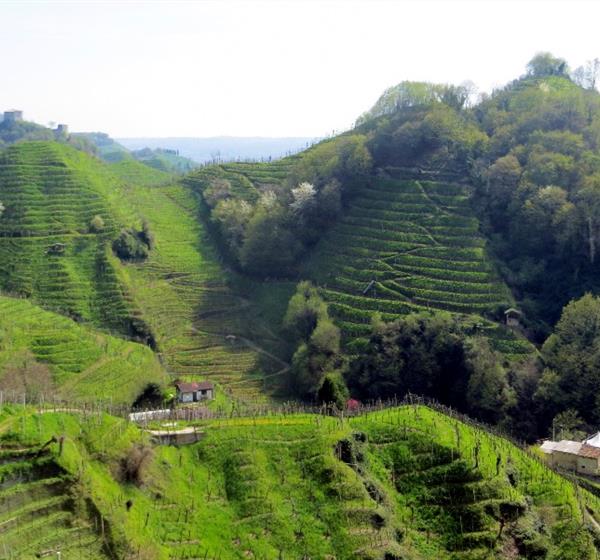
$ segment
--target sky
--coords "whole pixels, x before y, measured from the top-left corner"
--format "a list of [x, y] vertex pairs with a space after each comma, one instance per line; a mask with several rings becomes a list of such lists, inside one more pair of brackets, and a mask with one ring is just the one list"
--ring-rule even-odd
[[104, 131], [115, 137], [321, 136], [350, 128], [360, 114], [371, 107], [386, 88], [407, 79], [459, 84], [469, 79], [486, 92], [519, 76], [536, 51], [549, 51], [566, 59], [573, 68], [600, 55], [598, 32], [600, 2], [593, 0], [382, 0], [160, 1], [46, 2], [0, 0], [0, 109], [24, 109], [27, 120], [68, 123], [72, 131]]

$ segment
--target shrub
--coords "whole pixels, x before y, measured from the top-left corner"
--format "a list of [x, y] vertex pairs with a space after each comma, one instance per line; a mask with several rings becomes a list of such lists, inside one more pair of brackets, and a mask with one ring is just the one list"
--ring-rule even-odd
[[154, 450], [149, 446], [141, 444], [136, 444], [131, 447], [125, 456], [120, 460], [120, 473], [122, 481], [128, 483], [132, 483], [139, 486], [143, 485], [146, 479], [148, 469], [154, 457]]
[[149, 246], [144, 241], [141, 237], [141, 234], [131, 229], [124, 229], [120, 234], [118, 238], [114, 241], [112, 246], [115, 254], [122, 260], [129, 260], [133, 261], [138, 260], [144, 260], [148, 255]]
[[101, 232], [104, 228], [105, 227], [105, 223], [103, 219], [100, 215], [96, 215], [90, 220], [89, 227], [89, 231], [92, 233], [97, 233]]

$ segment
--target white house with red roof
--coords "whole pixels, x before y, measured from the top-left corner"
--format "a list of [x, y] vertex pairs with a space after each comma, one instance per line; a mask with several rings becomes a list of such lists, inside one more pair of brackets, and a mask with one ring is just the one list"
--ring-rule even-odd
[[181, 403], [193, 403], [208, 400], [212, 400], [214, 397], [214, 386], [212, 382], [206, 381], [199, 382], [175, 382], [177, 401]]
[[582, 442], [568, 440], [554, 441], [548, 440], [543, 442], [541, 446], [541, 451], [548, 455], [551, 464], [560, 468], [571, 470], [583, 474], [600, 476], [600, 432], [599, 432], [582, 441]]

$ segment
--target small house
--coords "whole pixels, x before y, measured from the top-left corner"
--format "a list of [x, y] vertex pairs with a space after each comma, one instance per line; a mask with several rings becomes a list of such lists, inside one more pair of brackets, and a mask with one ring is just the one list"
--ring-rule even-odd
[[518, 328], [521, 327], [522, 312], [514, 308], [509, 308], [504, 312], [505, 318], [505, 322], [508, 327], [514, 327]]
[[214, 387], [213, 383], [206, 381], [200, 382], [179, 382], [175, 384], [176, 387], [177, 401], [181, 403], [189, 403], [198, 402], [206, 400], [212, 400], [214, 397]]
[[600, 475], [600, 435], [598, 433], [582, 442], [566, 440], [557, 442], [548, 440], [542, 443], [540, 450], [549, 456], [550, 463], [554, 466], [579, 473], [597, 476]]
[[55, 243], [47, 247], [46, 253], [50, 255], [61, 255], [65, 253], [66, 245], [63, 243]]

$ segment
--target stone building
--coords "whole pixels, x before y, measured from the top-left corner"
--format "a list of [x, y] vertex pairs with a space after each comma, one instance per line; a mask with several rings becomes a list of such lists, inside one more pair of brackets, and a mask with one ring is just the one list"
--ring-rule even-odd
[[567, 440], [562, 440], [558, 442], [548, 440], [543, 442], [540, 450], [549, 456], [549, 461], [553, 466], [583, 474], [598, 476], [600, 475], [600, 433], [596, 433], [582, 442]]
[[21, 110], [12, 110], [8, 111], [4, 111], [3, 120], [5, 122], [13, 123], [14, 122], [19, 122], [23, 120], [23, 111]]

